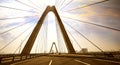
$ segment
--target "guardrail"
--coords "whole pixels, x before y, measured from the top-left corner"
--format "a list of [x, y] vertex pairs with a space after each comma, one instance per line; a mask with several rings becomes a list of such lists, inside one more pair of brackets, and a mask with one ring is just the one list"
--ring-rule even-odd
[[105, 53], [97, 52], [91, 52], [89, 53], [84, 53], [70, 54], [64, 54], [66, 53], [62, 54], [64, 53], [60, 54], [49, 54], [49, 56], [60, 57], [68, 57], [81, 58], [91, 58], [104, 59], [109, 60], [120, 61], [120, 52], [103, 52]]
[[34, 54], [26, 55], [14, 54], [9, 54], [11, 55], [8, 54], [6, 55], [0, 55], [0, 65], [2, 64], [6, 65], [10, 65], [9, 64], [21, 61], [24, 61], [25, 60], [34, 58], [47, 55], [48, 54]]

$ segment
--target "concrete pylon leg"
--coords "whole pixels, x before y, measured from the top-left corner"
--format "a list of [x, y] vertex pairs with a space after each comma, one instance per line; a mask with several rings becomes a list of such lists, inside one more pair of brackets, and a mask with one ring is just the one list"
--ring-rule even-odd
[[37, 24], [34, 29], [26, 44], [21, 53], [22, 55], [26, 55], [30, 54], [30, 52], [32, 48], [37, 36], [39, 32], [39, 30], [40, 30], [45, 18], [48, 13], [48, 12], [52, 11], [55, 15], [58, 21], [59, 26], [61, 30], [65, 43], [67, 47], [68, 53], [75, 53], [75, 51], [68, 36], [63, 24], [59, 15], [55, 7], [55, 6], [50, 7], [49, 5], [43, 13]]

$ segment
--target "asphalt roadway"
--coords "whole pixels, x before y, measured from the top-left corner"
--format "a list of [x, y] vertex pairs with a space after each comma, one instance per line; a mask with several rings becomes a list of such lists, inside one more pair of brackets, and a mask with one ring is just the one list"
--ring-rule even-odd
[[53, 57], [43, 56], [41, 57], [35, 58], [23, 61], [18, 62], [16, 63], [10, 64], [13, 65], [120, 65], [120, 62], [118, 61], [105, 60], [92, 58], [76, 58], [62, 57]]

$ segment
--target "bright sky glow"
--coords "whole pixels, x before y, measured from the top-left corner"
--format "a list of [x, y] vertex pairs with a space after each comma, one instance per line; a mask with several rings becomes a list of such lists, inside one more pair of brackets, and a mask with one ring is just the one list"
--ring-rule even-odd
[[48, 6], [55, 6], [55, 0], [51, 0], [49, 1], [48, 2]]
[[[88, 48], [89, 51], [101, 51], [91, 44], [84, 38], [78, 33], [66, 24], [68, 24], [70, 25], [80, 32], [90, 40], [105, 51], [116, 51], [120, 50], [120, 31], [117, 31], [90, 24], [84, 23], [83, 22], [93, 23], [109, 27], [115, 28], [120, 30], [120, 14], [119, 9], [120, 11], [119, 2], [117, 5], [116, 3], [111, 1], [97, 4], [92, 6], [90, 5], [98, 2], [105, 1], [103, 0], [59, 0], [55, 1], [57, 0], [0, 0], [0, 45], [0, 53], [20, 53], [28, 39], [37, 22], [48, 5], [51, 6], [56, 6], [58, 12], [60, 16], [72, 43], [76, 51], [80, 51], [81, 49], [78, 45], [74, 40], [73, 37], [74, 37], [82, 48]], [[45, 19], [42, 27], [38, 35], [34, 45], [32, 49], [31, 53], [48, 53], [53, 42], [55, 42], [60, 53], [61, 52], [67, 52], [59, 27], [56, 27], [56, 21], [57, 21], [53, 13], [51, 12], [49, 12]], [[71, 32], [72, 36], [70, 34]]]

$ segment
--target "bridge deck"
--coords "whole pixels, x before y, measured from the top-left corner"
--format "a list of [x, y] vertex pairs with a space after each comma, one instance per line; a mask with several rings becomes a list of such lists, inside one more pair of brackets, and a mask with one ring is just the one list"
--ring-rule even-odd
[[72, 58], [68, 57], [56, 57], [52, 56], [54, 57], [50, 56], [42, 56], [40, 57], [31, 59], [23, 61], [17, 62], [10, 65], [120, 65], [120, 62], [116, 61], [104, 60], [92, 58], [86, 58], [88, 57], [84, 58], [86, 57], [81, 58], [77, 58], [73, 57], [75, 58], [70, 57]]

